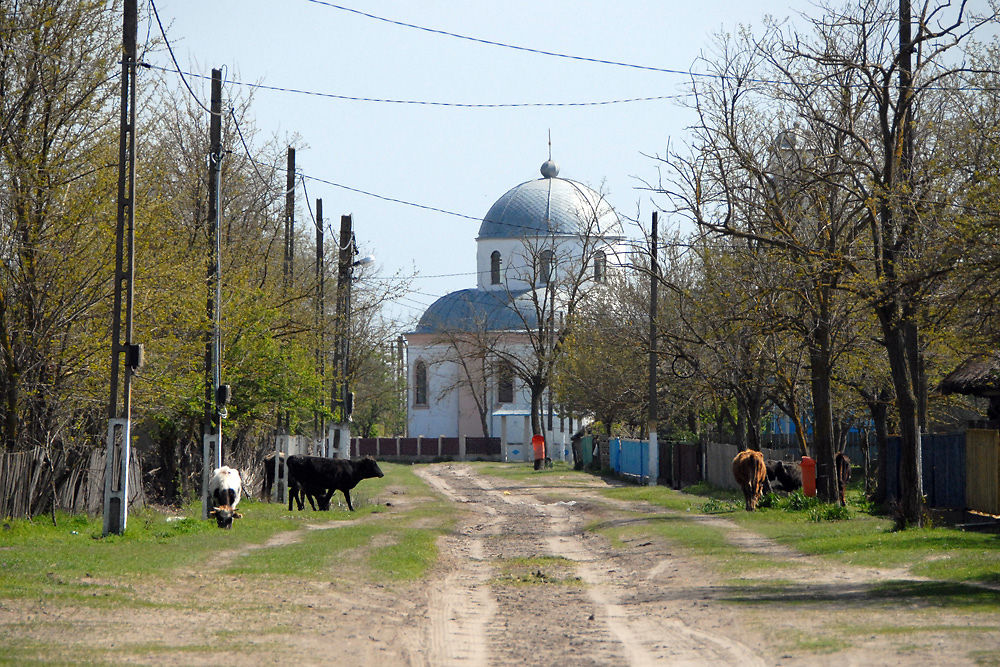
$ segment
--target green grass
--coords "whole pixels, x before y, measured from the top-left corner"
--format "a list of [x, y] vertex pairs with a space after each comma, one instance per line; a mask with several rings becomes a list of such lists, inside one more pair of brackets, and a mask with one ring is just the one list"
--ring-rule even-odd
[[436, 562], [438, 553], [436, 541], [439, 531], [432, 531], [410, 528], [393, 534], [398, 539], [395, 543], [373, 549], [369, 559], [369, 565], [373, 577], [380, 580], [384, 579], [410, 581], [421, 579]]
[[545, 480], [545, 483], [554, 483], [558, 481], [560, 486], [591, 486], [593, 478], [587, 472], [574, 470], [571, 463], [556, 460], [550, 468], [534, 471], [533, 462], [515, 462], [511, 463], [495, 462], [477, 462], [473, 463], [478, 472], [494, 477], [523, 482], [530, 482], [534, 480]]
[[[905, 568], [910, 574], [943, 581], [1000, 584], [1000, 536], [962, 531], [947, 526], [894, 531], [890, 518], [874, 514], [858, 482], [848, 488], [848, 508], [841, 508], [798, 493], [765, 497], [760, 508], [752, 513], [744, 511], [742, 494], [738, 491], [715, 488], [704, 482], [677, 491], [661, 486], [616, 486], [604, 488], [601, 493], [608, 498], [645, 503], [665, 510], [662, 514], [637, 516], [624, 535], [658, 535], [708, 557], [726, 574], [733, 575], [769, 566], [769, 560], [747, 555], [726, 542], [724, 532], [683, 519], [703, 515], [722, 515], [748, 530], [761, 534], [797, 551], [854, 565], [882, 569]], [[530, 469], [527, 464], [488, 464], [480, 470], [485, 473], [515, 479], [534, 479], [538, 485], [561, 484], [563, 480]], [[618, 540], [618, 533], [598, 524], [592, 527], [613, 540]], [[749, 564], [733, 564], [742, 553]]]
[[498, 563], [498, 575], [491, 581], [495, 585], [509, 585], [520, 586], [549, 585], [579, 587], [584, 585], [581, 578], [575, 574], [575, 563], [565, 558], [554, 556], [537, 556], [526, 558], [510, 558], [502, 560]]

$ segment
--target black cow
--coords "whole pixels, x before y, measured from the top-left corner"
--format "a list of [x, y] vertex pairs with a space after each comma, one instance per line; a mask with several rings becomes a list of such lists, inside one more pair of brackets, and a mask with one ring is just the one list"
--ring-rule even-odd
[[[319, 502], [319, 510], [329, 509], [329, 496], [323, 497], [324, 489], [319, 489], [316, 493], [293, 485], [292, 481], [286, 475], [287, 491], [290, 497], [295, 496], [301, 507], [300, 494], [308, 498], [310, 504], [315, 511]], [[275, 477], [275, 453], [271, 452], [264, 457], [263, 471], [262, 499], [270, 503]], [[287, 454], [281, 453], [278, 459], [278, 470], [283, 471]]]
[[767, 476], [771, 486], [775, 490], [789, 492], [799, 489], [802, 485], [802, 479], [801, 464], [774, 460], [767, 460], [766, 464]]
[[[354, 511], [349, 492], [363, 479], [384, 477], [375, 459], [368, 457], [354, 461], [343, 459], [330, 459], [322, 457], [296, 455], [288, 457], [286, 462], [288, 473], [290, 490], [294, 487], [307, 493], [316, 494], [320, 502], [320, 509], [329, 509], [329, 500], [335, 491], [340, 490], [344, 495], [350, 510]], [[290, 491], [289, 496], [289, 508], [291, 512], [293, 496], [297, 502], [299, 511], [303, 510], [303, 501], [297, 492], [294, 497]]]

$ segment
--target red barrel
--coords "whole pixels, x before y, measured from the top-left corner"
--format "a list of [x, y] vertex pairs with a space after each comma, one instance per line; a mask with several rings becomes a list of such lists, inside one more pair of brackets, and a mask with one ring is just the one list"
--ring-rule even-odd
[[804, 495], [811, 497], [816, 497], [816, 464], [815, 460], [807, 456], [803, 456], [801, 461], [802, 485]]
[[539, 434], [532, 436], [532, 445], [534, 453], [534, 459], [537, 461], [545, 458], [545, 440], [543, 435]]

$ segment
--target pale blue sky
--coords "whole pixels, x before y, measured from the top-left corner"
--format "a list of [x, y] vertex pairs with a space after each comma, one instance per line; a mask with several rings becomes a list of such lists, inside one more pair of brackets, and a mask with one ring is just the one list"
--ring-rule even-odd
[[[380, 200], [311, 180], [307, 181], [310, 204], [322, 197], [325, 217], [337, 228], [342, 213], [352, 213], [359, 245], [377, 256], [377, 276], [417, 270], [412, 293], [391, 309], [400, 318], [416, 318], [437, 296], [475, 285], [475, 239], [481, 217], [504, 192], [523, 181], [538, 178], [551, 129], [553, 158], [564, 176], [603, 190], [622, 215], [648, 220], [652, 206], [638, 179], [656, 180], [656, 163], [641, 154], [662, 153], [668, 141], [683, 142], [690, 115], [672, 99], [585, 107], [469, 108], [364, 102], [259, 90], [251, 112], [262, 133], [284, 138], [297, 133], [297, 168], [307, 175], [378, 194], [470, 216], [472, 220]], [[496, 47], [391, 24], [307, 0], [157, 0], [156, 5], [182, 69], [208, 75], [213, 67], [226, 67], [230, 79], [336, 95], [476, 104], [587, 102], [676, 95], [686, 90], [686, 76], [554, 57]], [[816, 10], [804, 0], [734, 2], [729, 0], [669, 1], [506, 0], [499, 2], [347, 0], [336, 4], [397, 21], [530, 48], [660, 68], [687, 70], [711, 44], [711, 34], [744, 23], [758, 25], [765, 12], [778, 17]], [[299, 227], [311, 229], [301, 187], [297, 193]], [[173, 67], [165, 51], [146, 57], [156, 66]], [[194, 87], [207, 102], [208, 84], [200, 80]], [[639, 229], [628, 224], [626, 233], [639, 239]]]

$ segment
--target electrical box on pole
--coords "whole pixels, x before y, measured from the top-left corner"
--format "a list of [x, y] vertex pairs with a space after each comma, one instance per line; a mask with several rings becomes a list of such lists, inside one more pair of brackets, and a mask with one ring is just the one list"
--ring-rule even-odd
[[[117, 195], [116, 249], [111, 347], [111, 377], [103, 517], [103, 535], [124, 533], [127, 521], [128, 489], [128, 467], [130, 456], [130, 399], [131, 377], [140, 360], [133, 358], [132, 328], [134, 259], [135, 108], [135, 81], [137, 66], [137, 0], [125, 0], [123, 10], [123, 38], [120, 115], [119, 169]], [[121, 374], [122, 388], [121, 403], [119, 403], [119, 378]], [[131, 355], [122, 369], [122, 355]], [[124, 332], [122, 325], [122, 309], [124, 299]]]

